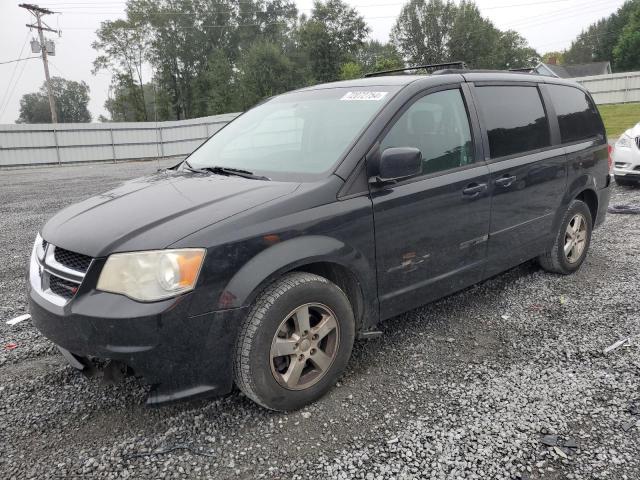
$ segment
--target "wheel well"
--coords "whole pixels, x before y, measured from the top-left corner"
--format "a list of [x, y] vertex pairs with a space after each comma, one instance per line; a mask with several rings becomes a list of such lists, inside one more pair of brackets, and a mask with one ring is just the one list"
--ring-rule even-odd
[[583, 190], [580, 194], [576, 196], [576, 199], [580, 200], [587, 204], [589, 208], [592, 218], [592, 222], [595, 226], [596, 220], [598, 209], [598, 198], [596, 193], [592, 190]]
[[301, 266], [293, 270], [315, 274], [324, 277], [338, 286], [347, 296], [352, 306], [356, 323], [356, 332], [361, 328], [364, 311], [364, 300], [360, 284], [356, 276], [347, 268], [338, 264], [327, 262], [319, 262]]

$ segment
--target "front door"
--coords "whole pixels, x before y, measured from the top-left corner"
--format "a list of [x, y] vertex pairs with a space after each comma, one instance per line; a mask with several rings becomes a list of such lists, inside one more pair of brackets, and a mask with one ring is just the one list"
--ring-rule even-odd
[[421, 175], [393, 185], [381, 186], [371, 185], [371, 195], [374, 212], [378, 289], [382, 319], [388, 318], [470, 285], [481, 279], [485, 260], [490, 217], [490, 198], [488, 194], [489, 170], [483, 161], [477, 162], [468, 111], [461, 88], [456, 87], [426, 94], [406, 107], [380, 141], [380, 152], [389, 147], [415, 147], [423, 154], [423, 170]]

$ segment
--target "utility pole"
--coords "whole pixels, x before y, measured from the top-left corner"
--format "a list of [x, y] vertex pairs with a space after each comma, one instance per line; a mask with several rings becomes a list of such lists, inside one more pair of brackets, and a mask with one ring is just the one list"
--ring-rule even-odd
[[48, 97], [51, 115], [52, 123], [57, 123], [57, 114], [53, 95], [50, 82], [50, 77], [48, 65], [48, 57], [47, 46], [44, 38], [43, 31], [47, 31], [55, 33], [59, 33], [58, 31], [42, 25], [42, 16], [55, 13], [53, 11], [31, 4], [19, 4], [19, 7], [24, 8], [34, 15], [36, 19], [36, 24], [26, 24], [26, 27], [38, 29], [42, 58], [45, 74]]

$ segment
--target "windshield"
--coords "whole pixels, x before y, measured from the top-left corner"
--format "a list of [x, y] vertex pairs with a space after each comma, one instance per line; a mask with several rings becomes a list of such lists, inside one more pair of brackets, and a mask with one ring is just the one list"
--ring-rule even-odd
[[276, 178], [286, 178], [288, 173], [314, 175], [326, 172], [345, 154], [347, 149], [372, 118], [392, 96], [398, 87], [378, 86], [371, 87], [334, 88], [291, 93], [276, 97], [248, 111], [219, 131], [188, 157], [188, 163], [192, 168], [221, 167], [240, 169]]

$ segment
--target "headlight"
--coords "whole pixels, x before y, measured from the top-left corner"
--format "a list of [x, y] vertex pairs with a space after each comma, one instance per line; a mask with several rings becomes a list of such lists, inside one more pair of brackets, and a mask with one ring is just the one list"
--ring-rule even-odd
[[109, 256], [103, 268], [98, 281], [97, 289], [102, 291], [122, 294], [136, 300], [145, 301], [154, 301], [172, 297], [191, 290], [195, 287], [205, 254], [205, 249], [179, 249], [175, 250], [161, 250], [155, 251], [113, 254]]
[[626, 135], [622, 135], [616, 144], [616, 146], [629, 148], [633, 146], [633, 139], [630, 137]]
[[35, 253], [37, 257], [40, 261], [43, 261], [45, 252], [43, 239], [39, 233], [37, 233], [36, 238], [34, 243], [34, 247]]

